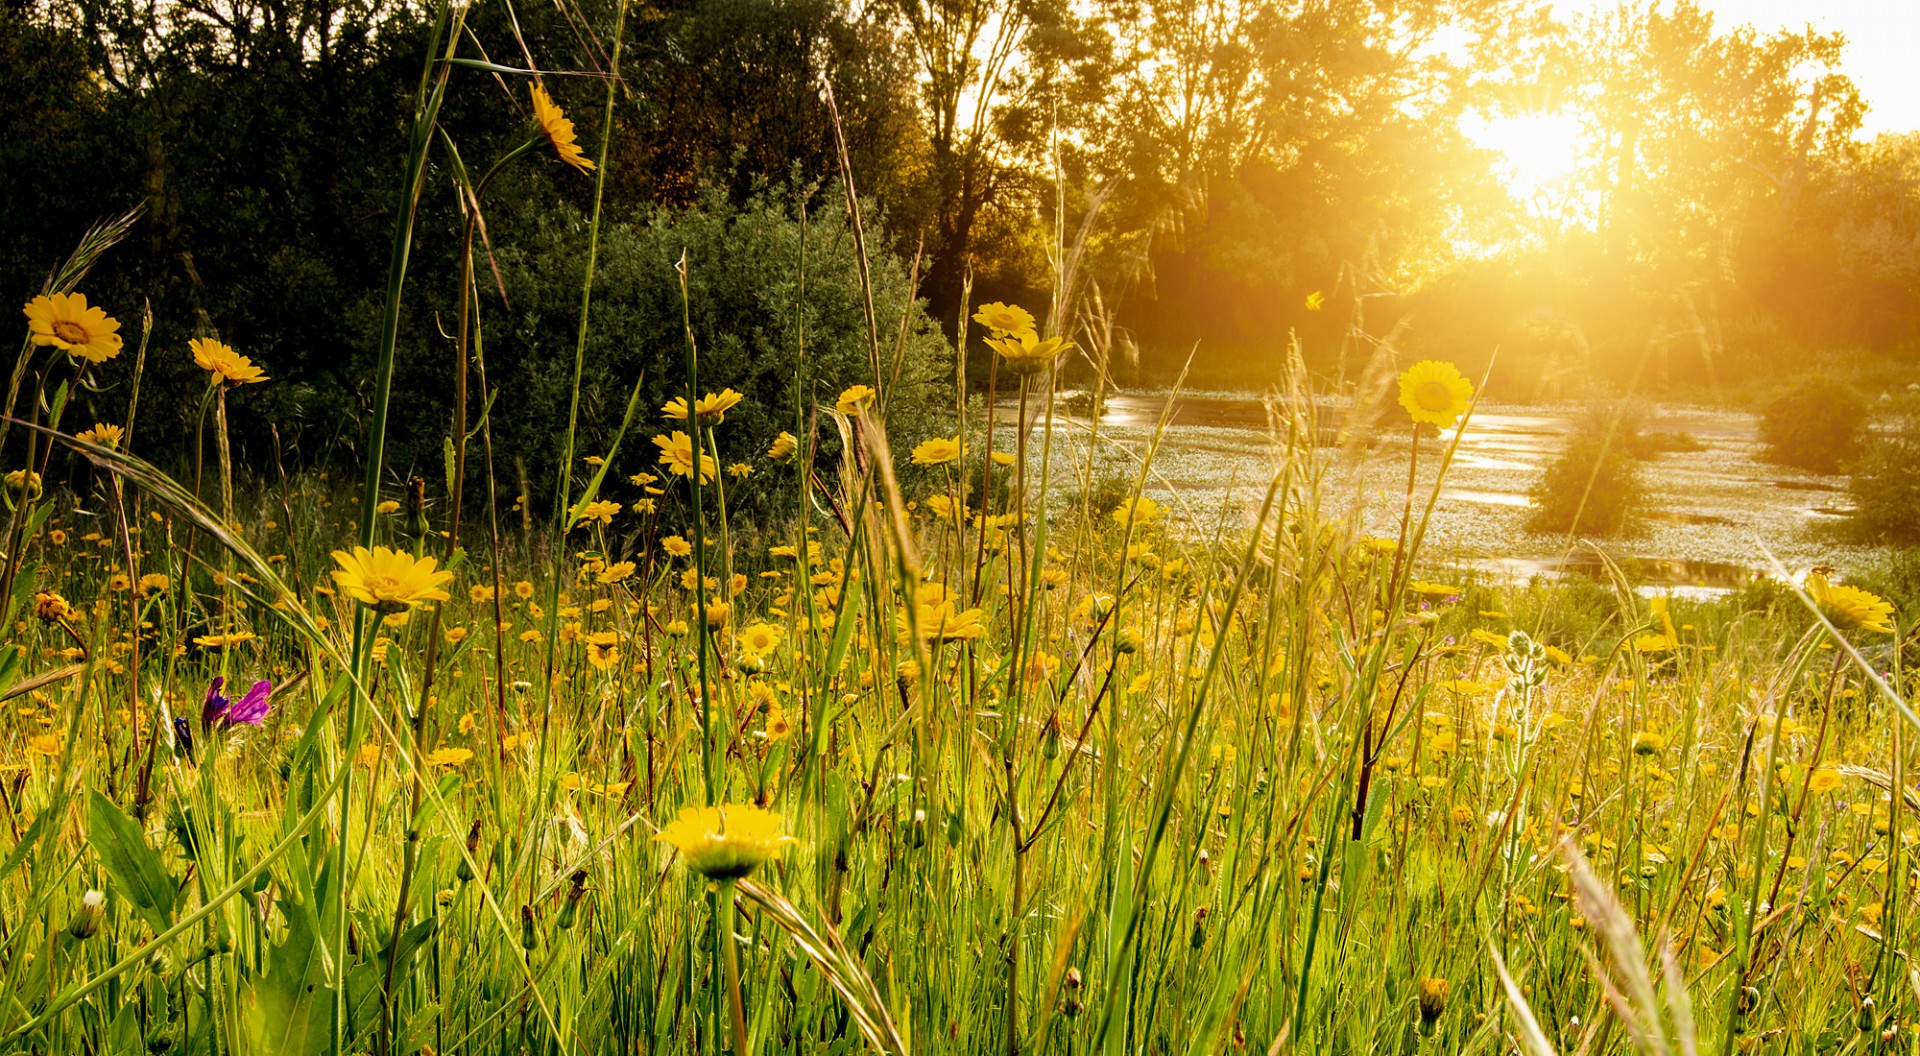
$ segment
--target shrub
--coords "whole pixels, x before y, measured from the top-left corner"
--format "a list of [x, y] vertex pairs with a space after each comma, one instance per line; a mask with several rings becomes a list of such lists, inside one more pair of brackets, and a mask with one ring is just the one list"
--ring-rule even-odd
[[1863, 438], [1858, 459], [1850, 466], [1850, 489], [1855, 507], [1851, 520], [1854, 531], [1872, 542], [1907, 544], [1920, 542], [1920, 473], [1915, 467], [1920, 464], [1920, 397], [1910, 396]]
[[1760, 431], [1770, 461], [1815, 472], [1834, 473], [1856, 453], [1867, 411], [1866, 403], [1848, 387], [1823, 378], [1809, 378], [1769, 403], [1761, 412]]
[[1591, 412], [1576, 423], [1564, 450], [1548, 467], [1530, 493], [1535, 509], [1528, 526], [1534, 530], [1602, 536], [1628, 534], [1636, 530], [1644, 496], [1633, 440], [1638, 431], [1626, 421], [1611, 431], [1603, 415]]
[[[685, 391], [685, 336], [675, 263], [686, 254], [689, 318], [698, 350], [701, 390], [738, 389], [746, 398], [727, 415], [720, 437], [722, 462], [742, 461], [766, 471], [765, 450], [778, 431], [794, 431], [795, 384], [808, 405], [831, 407], [843, 387], [873, 382], [868, 333], [851, 235], [839, 194], [822, 194], [806, 225], [805, 296], [800, 298], [801, 193], [769, 189], [736, 208], [715, 192], [695, 209], [650, 208], [635, 221], [603, 227], [580, 398], [581, 456], [605, 451], [636, 379], [641, 382], [641, 408], [617, 460], [620, 477], [654, 464], [649, 436], [679, 424], [662, 421], [660, 404]], [[526, 456], [537, 495], [551, 486], [558, 436], [569, 414], [575, 331], [585, 253], [584, 222], [570, 211], [554, 210], [521, 242], [496, 252], [512, 310], [487, 336], [487, 355], [506, 395], [494, 409], [495, 435], [503, 449]], [[870, 261], [874, 304], [881, 334], [881, 372], [888, 380], [887, 430], [896, 446], [952, 432], [951, 350], [914, 297], [903, 262], [877, 250]], [[757, 477], [729, 490], [729, 508], [751, 515], [764, 488]], [[837, 432], [821, 422], [820, 441], [837, 451]], [[796, 320], [805, 350], [796, 358]]]

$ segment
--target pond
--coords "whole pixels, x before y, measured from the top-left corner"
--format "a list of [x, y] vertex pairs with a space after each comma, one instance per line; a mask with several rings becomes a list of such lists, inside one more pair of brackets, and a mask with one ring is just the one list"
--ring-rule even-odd
[[[1467, 427], [1432, 514], [1422, 554], [1431, 561], [1481, 570], [1497, 578], [1519, 581], [1539, 576], [1603, 575], [1600, 551], [1625, 570], [1638, 589], [1702, 596], [1722, 594], [1754, 576], [1771, 574], [1770, 552], [1792, 573], [1822, 562], [1845, 568], [1868, 559], [1872, 549], [1842, 544], [1821, 530], [1846, 514], [1846, 480], [1764, 463], [1755, 416], [1744, 411], [1675, 403], [1648, 406], [1649, 430], [1691, 435], [1701, 450], [1660, 454], [1641, 464], [1648, 495], [1647, 529], [1630, 538], [1590, 541], [1528, 531], [1529, 490], [1560, 449], [1583, 404], [1482, 404]], [[1257, 507], [1272, 464], [1268, 408], [1259, 397], [1198, 393], [1177, 398], [1147, 489], [1193, 531], [1210, 532], [1231, 512]], [[1366, 445], [1337, 445], [1341, 405], [1329, 401], [1320, 412], [1322, 452], [1331, 462], [1322, 505], [1356, 519], [1368, 533], [1395, 535], [1407, 484], [1409, 450], [1404, 433]], [[1111, 394], [1098, 423], [1094, 478], [1135, 472], [1169, 397], [1165, 392]], [[1058, 413], [1053, 469], [1057, 494], [1076, 493], [1094, 423], [1087, 416]], [[1416, 478], [1416, 515], [1432, 488], [1450, 430], [1437, 443], [1423, 440]], [[1008, 448], [1013, 430], [1002, 428], [995, 447]], [[1009, 404], [997, 413], [1009, 424], [1016, 410]], [[1038, 471], [1037, 444], [1029, 459]]]

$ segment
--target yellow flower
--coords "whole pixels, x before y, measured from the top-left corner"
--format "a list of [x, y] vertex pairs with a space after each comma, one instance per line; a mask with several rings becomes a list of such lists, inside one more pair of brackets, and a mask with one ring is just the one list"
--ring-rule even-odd
[[[958, 640], [976, 640], [984, 634], [983, 613], [979, 608], [961, 610], [947, 594], [944, 586], [938, 582], [922, 585], [918, 592], [916, 609], [918, 634], [924, 640], [931, 642]], [[907, 629], [903, 618], [900, 633], [901, 640], [905, 639]]]
[[1009, 452], [999, 451], [993, 451], [990, 455], [992, 461], [997, 465], [1004, 467], [1009, 467], [1013, 465], [1015, 461], [1015, 455]]
[[62, 737], [56, 733], [42, 733], [29, 738], [28, 745], [32, 751], [43, 756], [54, 757], [60, 755], [63, 749]]
[[1399, 380], [1399, 402], [1416, 423], [1427, 423], [1442, 428], [1450, 426], [1465, 412], [1473, 396], [1473, 385], [1452, 364], [1427, 359], [1418, 363], [1401, 374]]
[[781, 816], [745, 803], [683, 808], [676, 818], [655, 835], [654, 840], [672, 845], [684, 856], [689, 866], [709, 879], [734, 880], [746, 877], [768, 860], [778, 857], [785, 845], [795, 841], [780, 833]]
[[195, 364], [210, 372], [217, 381], [236, 385], [261, 382], [269, 380], [262, 370], [247, 357], [239, 354], [226, 344], [211, 338], [195, 338], [189, 341]]
[[587, 504], [582, 508], [580, 518], [577, 523], [582, 524], [590, 522], [596, 522], [604, 526], [610, 525], [613, 517], [621, 511], [620, 503], [604, 500], [598, 500]]
[[991, 302], [981, 306], [972, 318], [999, 336], [1034, 333], [1035, 329], [1035, 320], [1031, 313], [1019, 307], [998, 302]]
[[619, 635], [613, 631], [602, 631], [588, 635], [586, 639], [588, 661], [597, 670], [605, 671], [611, 669], [619, 661]]
[[[725, 412], [743, 400], [742, 395], [729, 387], [718, 393], [710, 393], [700, 397], [695, 405], [695, 416], [704, 424], [718, 425], [723, 422]], [[676, 397], [663, 405], [662, 410], [666, 418], [684, 421], [687, 417], [686, 398]]]
[[1431, 597], [1453, 597], [1462, 594], [1462, 588], [1457, 586], [1416, 580], [1409, 585], [1409, 589], [1418, 594]]
[[43, 621], [56, 622], [66, 619], [74, 615], [74, 611], [69, 603], [58, 593], [48, 590], [39, 590], [33, 596], [35, 614]]
[[336, 584], [355, 599], [384, 613], [402, 612], [425, 601], [444, 601], [450, 598], [443, 586], [454, 578], [452, 571], [435, 570], [435, 560], [430, 557], [415, 559], [412, 555], [384, 547], [368, 548], [357, 546], [350, 552], [336, 550], [331, 555], [340, 567], [332, 573]]
[[776, 702], [769, 704], [764, 731], [769, 742], [776, 742], [790, 735], [792, 729], [790, 720], [781, 705]]
[[696, 455], [702, 484], [712, 479], [716, 470], [716, 462], [703, 451], [697, 451], [692, 440], [683, 431], [675, 431], [670, 434], [655, 435], [653, 442], [660, 450], [659, 463], [667, 468], [674, 476], [691, 477], [695, 471]]
[[688, 557], [692, 552], [692, 545], [684, 538], [676, 534], [665, 537], [660, 541], [662, 549], [670, 556], [678, 558]]
[[770, 459], [777, 461], [784, 461], [793, 455], [797, 448], [797, 439], [790, 433], [782, 430], [769, 447], [767, 454]]
[[753, 467], [749, 464], [741, 462], [736, 462], [727, 467], [727, 473], [737, 479], [744, 479], [750, 476], [753, 471]]
[[617, 584], [633, 574], [636, 567], [634, 562], [628, 561], [616, 562], [597, 573], [596, 580], [602, 584]]
[[877, 393], [871, 387], [861, 384], [856, 384], [843, 391], [836, 401], [836, 410], [843, 415], [854, 416], [860, 413], [877, 398]]
[[217, 634], [195, 637], [192, 643], [206, 649], [217, 650], [240, 644], [255, 638], [254, 633], [241, 631], [222, 634]]
[[961, 448], [959, 438], [936, 437], [925, 441], [915, 447], [911, 455], [912, 462], [917, 465], [932, 466], [951, 462], [959, 457]]
[[763, 656], [779, 646], [783, 636], [782, 628], [768, 623], [756, 623], [745, 628], [736, 636], [740, 647], [744, 651], [756, 655]]
[[1161, 505], [1146, 495], [1124, 500], [1111, 511], [1111, 516], [1115, 523], [1122, 526], [1130, 525], [1140, 525], [1153, 521], [1161, 512]]
[[473, 752], [464, 748], [452, 747], [438, 749], [427, 754], [424, 761], [427, 768], [449, 768], [458, 767], [471, 760]]
[[1842, 782], [1842, 777], [1836, 770], [1822, 768], [1814, 772], [1809, 781], [1809, 790], [1816, 794], [1824, 794], [1832, 791], [1840, 786]]
[[167, 590], [171, 584], [168, 575], [156, 573], [142, 574], [137, 582], [137, 586], [140, 593], [145, 594], [155, 593]]
[[57, 293], [36, 297], [23, 308], [29, 322], [32, 343], [39, 346], [52, 345], [90, 363], [102, 363], [119, 354], [122, 348], [122, 339], [118, 333], [119, 323], [98, 307], [88, 307], [84, 293]]
[[8, 491], [16, 495], [23, 495], [30, 501], [39, 497], [43, 491], [42, 479], [39, 473], [23, 469], [16, 469], [6, 473], [4, 480]]
[[400, 503], [395, 500], [386, 500], [376, 504], [376, 513], [385, 515], [395, 513], [400, 509]]
[[124, 434], [123, 428], [117, 425], [96, 423], [92, 428], [76, 434], [77, 439], [100, 446], [110, 448], [117, 448]]
[[584, 156], [582, 149], [576, 142], [576, 135], [573, 124], [539, 84], [530, 85], [535, 120], [540, 131], [560, 160], [582, 172], [592, 172], [596, 165]]
[[998, 352], [1008, 369], [1017, 374], [1024, 375], [1038, 373], [1048, 368], [1059, 355], [1075, 348], [1074, 343], [1060, 336], [1040, 340], [1032, 330], [987, 340], [988, 345]]
[[534, 586], [530, 581], [522, 580], [515, 583], [512, 588], [515, 595], [519, 598], [524, 600], [532, 598], [534, 594]]
[[1632, 750], [1636, 755], [1649, 756], [1660, 753], [1666, 746], [1666, 741], [1664, 737], [1655, 733], [1643, 731], [1635, 735], [1632, 742]]
[[1892, 605], [1876, 595], [1852, 586], [1830, 583], [1825, 569], [1816, 569], [1808, 573], [1806, 584], [1807, 592], [1836, 626], [1857, 628], [1876, 633], [1892, 633]]

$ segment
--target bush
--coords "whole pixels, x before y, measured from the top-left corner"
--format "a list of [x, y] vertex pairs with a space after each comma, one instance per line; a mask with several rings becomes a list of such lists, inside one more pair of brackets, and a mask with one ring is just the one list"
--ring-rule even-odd
[[1879, 543], [1909, 544], [1920, 542], [1920, 473], [1914, 468], [1920, 464], [1920, 397], [1910, 396], [1863, 438], [1859, 457], [1850, 467], [1850, 489], [1855, 507], [1851, 520], [1853, 529], [1866, 540]]
[[1603, 415], [1591, 412], [1576, 423], [1565, 450], [1552, 462], [1530, 493], [1535, 509], [1528, 526], [1536, 531], [1604, 536], [1628, 534], [1636, 530], [1644, 497], [1638, 462], [1633, 453], [1637, 430], [1628, 422], [1611, 431]]
[[[747, 463], [761, 472], [728, 492], [729, 507], [751, 513], [767, 466], [763, 454], [777, 432], [795, 430], [795, 384], [808, 405], [831, 406], [844, 387], [874, 381], [860, 284], [842, 199], [837, 193], [822, 194], [806, 225], [805, 300], [799, 298], [802, 193], [765, 189], [737, 208], [715, 193], [692, 209], [649, 208], [637, 221], [604, 226], [580, 396], [581, 456], [605, 451], [636, 380], [641, 382], [640, 411], [618, 457], [619, 476], [655, 467], [651, 436], [676, 424], [662, 421], [660, 404], [684, 392], [686, 349], [676, 263], [685, 253], [691, 326], [699, 352], [699, 380], [703, 392], [731, 387], [745, 396], [720, 429], [721, 461]], [[493, 410], [497, 442], [506, 450], [526, 455], [536, 494], [545, 494], [553, 478], [558, 429], [567, 421], [580, 284], [585, 254], [584, 221], [571, 211], [551, 211], [530, 236], [497, 252], [512, 310], [487, 336], [487, 353], [505, 397]], [[881, 332], [882, 373], [888, 380], [887, 433], [899, 454], [930, 435], [952, 435], [951, 350], [914, 297], [902, 262], [878, 251], [871, 260], [874, 306]], [[822, 421], [818, 432], [823, 443], [837, 450], [837, 432]], [[895, 350], [903, 313], [908, 318], [896, 369]], [[796, 301], [805, 351], [796, 356]]]
[[1821, 473], [1834, 473], [1856, 453], [1867, 412], [1866, 403], [1848, 387], [1823, 378], [1809, 378], [1768, 404], [1761, 413], [1760, 432], [1769, 461]]

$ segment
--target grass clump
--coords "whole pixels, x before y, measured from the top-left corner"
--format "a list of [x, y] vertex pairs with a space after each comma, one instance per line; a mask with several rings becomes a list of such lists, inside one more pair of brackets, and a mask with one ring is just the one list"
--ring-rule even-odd
[[1760, 420], [1760, 433], [1769, 461], [1818, 473], [1834, 473], [1857, 454], [1869, 412], [1866, 403], [1851, 387], [1821, 376], [1806, 379], [1764, 406]]
[[1849, 489], [1854, 505], [1849, 521], [1857, 535], [1874, 542], [1909, 546], [1920, 541], [1920, 460], [1920, 397], [1910, 394], [1900, 401], [1895, 400], [1860, 442], [1858, 458], [1849, 466]]
[[1564, 446], [1530, 491], [1534, 508], [1527, 525], [1534, 531], [1605, 537], [1628, 535], [1642, 529], [1641, 516], [1646, 502], [1637, 450], [1654, 447], [1642, 439], [1641, 418], [1629, 412], [1614, 416], [1597, 407], [1576, 420]]

